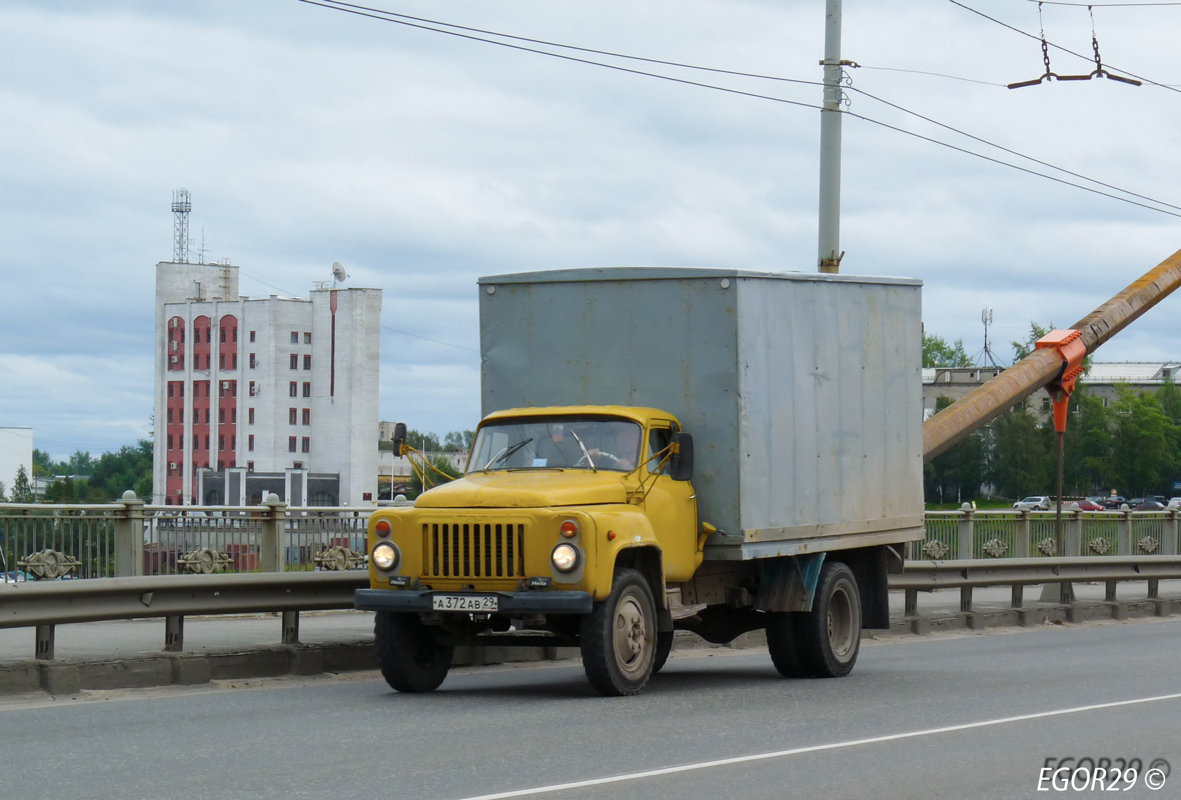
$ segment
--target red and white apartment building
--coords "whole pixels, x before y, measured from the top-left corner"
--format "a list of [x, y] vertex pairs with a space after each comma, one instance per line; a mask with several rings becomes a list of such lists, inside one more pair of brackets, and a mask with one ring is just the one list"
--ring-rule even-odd
[[160, 262], [156, 269], [155, 437], [153, 503], [173, 505], [255, 505], [272, 491], [291, 506], [366, 505], [376, 499], [381, 289], [316, 288], [305, 298], [239, 296], [237, 265]]

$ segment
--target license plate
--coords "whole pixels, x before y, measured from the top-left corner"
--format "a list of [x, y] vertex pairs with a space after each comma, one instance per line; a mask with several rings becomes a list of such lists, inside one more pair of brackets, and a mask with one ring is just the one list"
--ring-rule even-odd
[[457, 595], [448, 594], [432, 596], [432, 609], [439, 611], [492, 612], [498, 611], [498, 597], [494, 595]]

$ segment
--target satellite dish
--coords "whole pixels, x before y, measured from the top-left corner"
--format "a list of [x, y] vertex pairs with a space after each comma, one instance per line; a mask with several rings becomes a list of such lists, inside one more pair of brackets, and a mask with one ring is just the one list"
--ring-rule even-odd
[[340, 262], [334, 262], [332, 266], [332, 271], [335, 282], [343, 282], [349, 277], [343, 266]]

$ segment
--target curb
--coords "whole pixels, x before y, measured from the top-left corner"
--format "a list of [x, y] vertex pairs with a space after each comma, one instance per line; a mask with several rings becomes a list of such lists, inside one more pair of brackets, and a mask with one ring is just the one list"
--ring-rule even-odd
[[[88, 690], [148, 688], [172, 685], [204, 685], [212, 681], [372, 670], [379, 669], [374, 645], [370, 642], [344, 644], [270, 646], [249, 651], [202, 654], [167, 654], [109, 661], [32, 660], [0, 664], [0, 696], [42, 692], [54, 695], [69, 695]], [[963, 612], [943, 616], [894, 618], [888, 630], [872, 632], [868, 638], [879, 638], [1008, 627], [1034, 627], [1046, 625], [1181, 615], [1181, 599], [1152, 599], [1128, 602], [1096, 602]], [[456, 647], [452, 666], [480, 666], [510, 663], [570, 660], [580, 657], [578, 647], [490, 646], [482, 648]], [[674, 640], [674, 650], [727, 648], [737, 650], [766, 648], [765, 630], [744, 633], [727, 645], [710, 645], [689, 632], [678, 632]]]

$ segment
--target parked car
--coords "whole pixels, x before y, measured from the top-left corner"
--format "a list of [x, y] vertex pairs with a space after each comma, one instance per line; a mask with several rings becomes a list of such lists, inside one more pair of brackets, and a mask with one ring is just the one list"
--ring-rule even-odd
[[1034, 511], [1036, 510], [1047, 511], [1051, 509], [1053, 502], [1051, 498], [1047, 496], [1029, 496], [1018, 502], [1014, 503], [1013, 509]]
[[1124, 504], [1128, 502], [1123, 496], [1116, 495], [1112, 495], [1104, 498], [1104, 505], [1109, 509], [1119, 509]]
[[1161, 511], [1166, 509], [1166, 506], [1162, 503], [1153, 498], [1146, 498], [1141, 502], [1132, 508], [1136, 511]]
[[1085, 498], [1078, 503], [1079, 510], [1084, 511], [1102, 511], [1106, 510], [1106, 506], [1101, 503], [1102, 498]]
[[1145, 498], [1133, 498], [1127, 501], [1127, 503], [1131, 509], [1135, 510], [1138, 506], [1144, 502]]
[[1170, 509], [1181, 509], [1181, 497], [1174, 497], [1169, 499], [1167, 506]]

